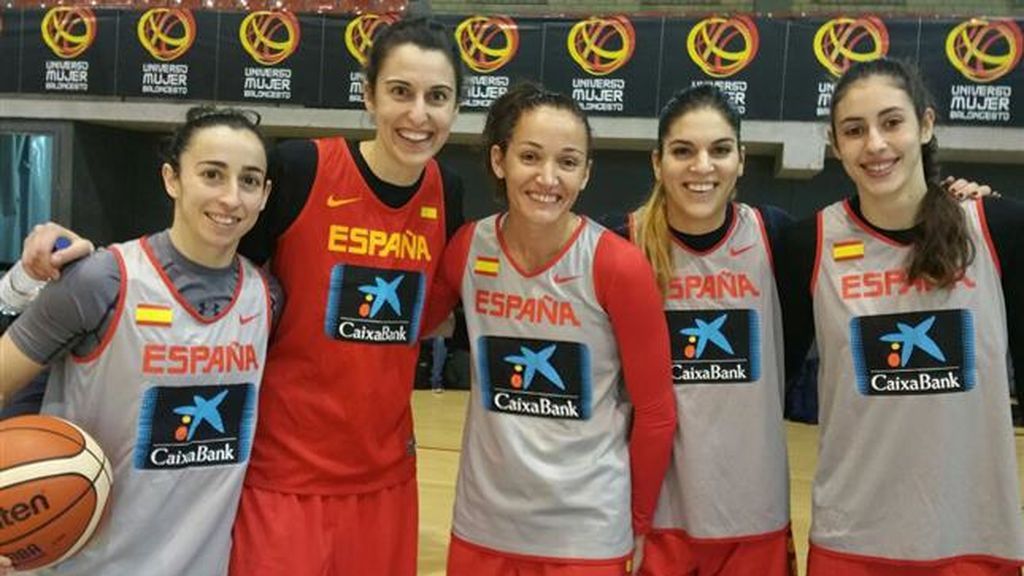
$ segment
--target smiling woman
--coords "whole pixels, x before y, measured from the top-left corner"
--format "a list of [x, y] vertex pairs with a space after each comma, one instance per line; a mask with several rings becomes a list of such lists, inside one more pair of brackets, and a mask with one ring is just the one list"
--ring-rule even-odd
[[[166, 193], [174, 200], [174, 220], [168, 230], [98, 252], [72, 266], [46, 288], [0, 340], [0, 400], [26, 383], [49, 363], [52, 368], [41, 412], [67, 418], [93, 435], [111, 458], [115, 474], [108, 520], [86, 546], [59, 566], [61, 574], [135, 575], [143, 565], [147, 574], [171, 576], [194, 570], [210, 575], [226, 571], [232, 518], [237, 507], [255, 424], [255, 413], [272, 312], [267, 282], [252, 264], [234, 254], [239, 240], [253, 225], [269, 194], [266, 152], [253, 115], [233, 110], [194, 108], [170, 141], [162, 171]], [[170, 544], [152, 536], [170, 525], [190, 527]]]
[[234, 532], [231, 573], [240, 576], [256, 574], [370, 574], [413, 576], [416, 571], [418, 506], [410, 396], [414, 381], [423, 311], [447, 238], [461, 223], [461, 180], [433, 159], [447, 140], [456, 115], [462, 79], [457, 52], [445, 27], [426, 19], [408, 19], [386, 26], [374, 40], [365, 68], [365, 106], [376, 128], [372, 138], [359, 142], [336, 138], [284, 142], [275, 148], [271, 174], [279, 186], [257, 226], [243, 242], [241, 252], [269, 264], [291, 298], [275, 335], [266, 372], [260, 426]]
[[466, 318], [475, 366], [457, 487], [447, 574], [454, 576], [556, 573], [569, 575], [618, 576], [631, 570], [634, 554], [640, 554], [668, 457], [676, 417], [670, 389], [667, 331], [654, 278], [640, 251], [621, 238], [571, 210], [589, 177], [591, 141], [588, 119], [572, 99], [529, 84], [514, 87], [491, 106], [485, 128], [486, 163], [509, 210], [463, 227], [446, 249], [427, 326], [443, 319], [460, 296], [466, 303]]
[[[276, 186], [264, 212], [239, 247], [240, 252], [270, 267], [292, 298], [279, 323], [264, 375], [260, 421], [233, 534], [230, 573], [239, 575], [323, 572], [325, 566], [338, 573], [412, 576], [416, 571], [418, 502], [410, 394], [413, 385], [425, 303], [447, 239], [461, 225], [461, 180], [432, 159], [447, 139], [456, 114], [462, 79], [458, 55], [447, 29], [430, 19], [407, 19], [387, 26], [375, 39], [364, 71], [367, 112], [377, 125], [373, 138], [362, 143], [336, 138], [284, 142], [275, 148], [269, 173]], [[187, 224], [168, 236], [187, 240], [181, 244], [203, 262], [219, 262], [235, 233], [250, 225], [258, 205], [247, 193], [255, 190], [252, 170], [245, 172], [231, 212], [211, 203], [206, 191], [221, 186], [224, 159], [165, 172], [169, 192], [176, 195]], [[76, 235], [52, 224], [35, 237], [25, 268], [39, 271], [34, 278], [52, 277], [63, 253], [71, 254], [83, 241], [50, 257], [54, 234]]]
[[819, 387], [820, 448], [814, 487], [808, 570], [809, 576], [1017, 575], [1024, 564], [1024, 541], [1013, 434], [1008, 399], [1007, 349], [1012, 346], [1019, 367], [1020, 310], [1013, 295], [1020, 283], [1020, 227], [1024, 220], [1024, 206], [1001, 198], [957, 203], [941, 188], [934, 130], [935, 112], [925, 86], [914, 68], [898, 61], [882, 59], [852, 66], [835, 86], [831, 122], [833, 146], [857, 192], [855, 196], [824, 208], [812, 221], [795, 226], [787, 240], [787, 258], [780, 262], [794, 296], [786, 309], [786, 325], [813, 324], [821, 360]]
[[706, 84], [678, 91], [659, 115], [658, 144], [651, 157], [656, 183], [647, 202], [632, 214], [623, 231], [643, 249], [653, 265], [662, 288], [671, 350], [671, 367], [679, 419], [670, 471], [662, 488], [640, 575], [651, 576], [690, 573], [717, 575], [756, 573], [766, 576], [796, 576], [790, 553], [788, 469], [782, 406], [782, 322], [772, 255], [789, 217], [772, 207], [756, 208], [735, 200], [737, 183], [743, 172], [744, 152], [740, 139], [740, 115], [722, 91]]

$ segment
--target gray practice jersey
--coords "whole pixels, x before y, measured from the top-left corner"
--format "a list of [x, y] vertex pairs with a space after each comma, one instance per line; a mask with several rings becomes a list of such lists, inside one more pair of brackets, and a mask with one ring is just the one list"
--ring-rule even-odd
[[[61, 280], [50, 284], [10, 329], [12, 340], [24, 354], [37, 363], [44, 364], [69, 352], [81, 356], [87, 355], [101, 343], [116, 307], [121, 278], [117, 260], [111, 252], [101, 249], [86, 259], [70, 264], [62, 272]], [[214, 317], [232, 301], [238, 282], [238, 265], [220, 269], [209, 268], [189, 260], [175, 248], [166, 230], [146, 238], [160, 268], [184, 300], [203, 317]], [[284, 298], [279, 284], [272, 278], [268, 278], [276, 318]], [[81, 290], [80, 286], [88, 286], [88, 290]]]
[[655, 529], [683, 531], [694, 538], [729, 539], [765, 535], [786, 529], [789, 521], [788, 467], [782, 409], [783, 381], [781, 319], [769, 245], [758, 210], [737, 203], [732, 226], [718, 245], [698, 254], [673, 238], [672, 251], [674, 270], [667, 292], [665, 305], [672, 351], [672, 370], [679, 417], [671, 464], [659, 499], [654, 522]]
[[585, 219], [573, 241], [551, 266], [531, 276], [523, 273], [504, 255], [496, 229], [498, 216], [491, 216], [476, 223], [461, 287], [474, 360], [473, 379], [456, 494], [453, 531], [459, 538], [495, 551], [546, 558], [601, 559], [621, 558], [632, 550], [629, 453], [626, 447], [630, 408], [622, 390], [620, 357], [611, 323], [596, 294], [594, 264], [596, 247], [605, 229]]
[[844, 201], [827, 207], [819, 215], [816, 272], [812, 279], [815, 329], [819, 348], [820, 448], [813, 493], [812, 544], [824, 549], [874, 558], [922, 561], [949, 559], [971, 555], [1016, 561], [1024, 560], [1024, 546], [1014, 439], [1008, 397], [1006, 318], [998, 266], [977, 202], [963, 203], [969, 234], [977, 251], [973, 262], [951, 289], [929, 289], [922, 281], [908, 282], [905, 272], [913, 249], [880, 236], [861, 221]]
[[46, 573], [88, 576], [179, 576], [183, 574], [226, 575], [230, 546], [230, 535], [256, 423], [258, 391], [272, 315], [267, 285], [255, 267], [242, 258], [238, 262], [238, 285], [232, 300], [214, 317], [203, 317], [173, 288], [144, 239], [110, 248], [119, 265], [121, 282], [113, 318], [100, 343], [86, 356], [70, 356], [53, 366], [42, 411], [70, 419], [96, 438], [113, 465], [114, 479], [109, 513], [91, 540], [77, 555]]

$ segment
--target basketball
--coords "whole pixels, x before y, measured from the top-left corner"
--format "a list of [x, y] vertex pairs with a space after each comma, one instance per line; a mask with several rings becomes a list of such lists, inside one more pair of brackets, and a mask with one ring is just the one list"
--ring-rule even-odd
[[101, 519], [111, 488], [112, 471], [110, 464], [96, 441], [80, 428], [69, 422], [52, 416], [30, 415], [0, 421], [0, 554], [10, 558], [16, 570], [38, 569], [62, 561], [77, 552], [89, 539]]

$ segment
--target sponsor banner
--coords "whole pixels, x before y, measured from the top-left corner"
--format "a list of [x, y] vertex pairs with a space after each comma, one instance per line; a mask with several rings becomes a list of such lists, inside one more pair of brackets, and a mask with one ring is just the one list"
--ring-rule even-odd
[[477, 339], [477, 371], [480, 379], [481, 399], [485, 408], [491, 411], [512, 415], [577, 420], [586, 420], [590, 418], [592, 406], [592, 391], [589, 349], [583, 343], [490, 336], [483, 336]]
[[348, 17], [326, 16], [324, 20], [324, 44], [321, 72], [323, 87], [322, 102], [325, 107], [360, 110], [364, 108], [364, 80], [363, 69], [374, 40], [385, 28], [398, 19], [398, 15], [365, 13], [354, 18]]
[[1023, 20], [968, 18], [926, 24], [923, 29], [921, 67], [923, 76], [935, 98], [940, 119], [942, 123], [995, 126], [1024, 126], [1024, 76], [1021, 62], [1024, 51]]
[[158, 7], [143, 11], [122, 11], [120, 24], [118, 93], [125, 96], [201, 100], [215, 99], [217, 79], [216, 58], [219, 15], [214, 12], [176, 7]]
[[[369, 344], [416, 344], [424, 301], [425, 283], [424, 275], [420, 272], [394, 269], [381, 269], [342, 264], [336, 264], [332, 270], [330, 282], [330, 293], [325, 314], [325, 334], [332, 339]], [[392, 243], [386, 243], [397, 251], [404, 235], [394, 234]], [[408, 250], [416, 250], [411, 245]]]
[[782, 84], [779, 65], [785, 54], [786, 21], [740, 16], [712, 16], [702, 19], [670, 19], [665, 22], [662, 52], [659, 109], [665, 105], [678, 90], [699, 84], [714, 84], [726, 94], [744, 117], [754, 119], [776, 120], [780, 118], [781, 110]]
[[760, 363], [761, 349], [759, 317], [755, 309], [718, 310], [674, 310], [666, 312], [671, 346], [673, 383], [677, 385], [686, 384], [731, 384], [756, 382], [760, 377]]
[[304, 105], [319, 106], [320, 76], [320, 53], [323, 30], [321, 15], [297, 15], [290, 12], [261, 10], [247, 13], [222, 12], [220, 16], [217, 99], [224, 100]]
[[0, 70], [4, 71], [0, 76], [0, 93], [13, 93], [19, 91], [20, 67], [20, 52], [21, 10], [0, 9]]
[[544, 24], [544, 62], [542, 80], [547, 88], [571, 95], [587, 113], [594, 115], [607, 115], [648, 117], [656, 115], [658, 79], [657, 65], [661, 59], [661, 36], [663, 23], [662, 19], [642, 19], [616, 15], [550, 22]]
[[143, 394], [138, 421], [138, 435], [134, 452], [134, 468], [138, 470], [173, 469], [242, 464], [248, 460], [256, 419], [256, 401], [257, 387], [251, 383], [183, 386], [153, 386]]
[[972, 314], [967, 310], [936, 310], [858, 317], [850, 321], [850, 344], [858, 391], [864, 396], [889, 396], [926, 395], [965, 392], [970, 390], [976, 385], [976, 370], [974, 352], [975, 335]]
[[504, 16], [469, 15], [443, 18], [442, 22], [452, 31], [465, 72], [464, 88], [460, 104], [461, 110], [485, 112], [491, 104], [517, 82], [525, 80], [540, 81], [544, 55], [543, 20]]
[[812, 19], [792, 21], [790, 25], [788, 52], [784, 70], [783, 120], [821, 120], [828, 117], [834, 83], [853, 63], [873, 60], [885, 56], [900, 58], [917, 62], [920, 20], [892, 21], [869, 15], [841, 16], [828, 20]]
[[32, 93], [114, 95], [118, 64], [116, 56], [117, 44], [117, 30], [119, 11], [97, 9], [84, 6], [58, 6], [44, 10], [24, 10], [22, 22], [22, 47], [21, 92]]

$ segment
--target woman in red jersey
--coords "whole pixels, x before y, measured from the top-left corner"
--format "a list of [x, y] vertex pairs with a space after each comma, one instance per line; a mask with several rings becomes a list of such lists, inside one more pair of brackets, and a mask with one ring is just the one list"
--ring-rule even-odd
[[[390, 25], [376, 37], [366, 63], [365, 106], [376, 128], [373, 138], [360, 142], [337, 138], [285, 141], [270, 156], [275, 192], [253, 231], [244, 238], [239, 250], [260, 264], [266, 261], [290, 297], [271, 342], [263, 380], [258, 429], [233, 536], [231, 574], [360, 575], [412, 576], [416, 572], [418, 513], [411, 397], [425, 302], [448, 236], [461, 225], [461, 180], [433, 159], [448, 138], [457, 110], [462, 77], [457, 52], [445, 27], [427, 19], [408, 19]], [[35, 248], [34, 277], [46, 277], [53, 273], [49, 258]], [[52, 225], [34, 241], [34, 246], [51, 246], [60, 229]]]
[[269, 351], [258, 430], [234, 533], [231, 574], [362, 575], [414, 576], [417, 562], [418, 512], [411, 400], [424, 302], [449, 234], [461, 223], [461, 183], [453, 173], [443, 169], [433, 158], [446, 141], [456, 114], [461, 82], [457, 53], [445, 28], [426, 19], [396, 21], [376, 38], [366, 63], [365, 105], [377, 129], [372, 139], [358, 142], [335, 138], [284, 143], [276, 149], [274, 178], [282, 183], [279, 196], [243, 243], [243, 252], [265, 255], [290, 298]]
[[430, 317], [443, 317], [459, 297], [464, 301], [475, 369], [461, 457], [447, 573], [452, 576], [502, 575], [618, 576], [629, 572], [635, 546], [649, 530], [654, 503], [668, 460], [676, 411], [669, 383], [667, 333], [656, 283], [642, 253], [622, 238], [570, 210], [589, 179], [591, 146], [589, 123], [572, 99], [526, 83], [513, 88], [492, 105], [484, 132], [488, 164], [508, 211], [463, 227], [447, 248], [435, 293], [438, 305]]

